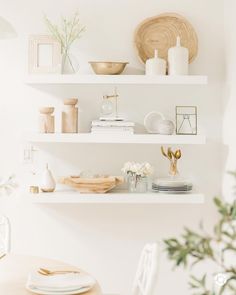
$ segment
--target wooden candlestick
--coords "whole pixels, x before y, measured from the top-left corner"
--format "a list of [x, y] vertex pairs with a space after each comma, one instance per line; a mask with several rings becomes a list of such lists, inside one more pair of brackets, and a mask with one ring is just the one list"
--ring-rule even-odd
[[54, 108], [52, 107], [43, 107], [39, 109], [41, 116], [40, 114], [39, 121], [39, 132], [42, 133], [53, 133], [55, 132], [54, 121], [54, 116], [51, 114], [54, 112]]
[[77, 104], [78, 100], [79, 99], [65, 99], [64, 102], [64, 109], [62, 113], [62, 133], [78, 133], [78, 108], [74, 106]]

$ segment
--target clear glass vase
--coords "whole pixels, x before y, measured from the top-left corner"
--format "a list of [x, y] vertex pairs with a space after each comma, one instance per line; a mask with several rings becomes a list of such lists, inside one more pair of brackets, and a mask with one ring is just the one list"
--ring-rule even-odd
[[61, 73], [64, 74], [73, 74], [77, 73], [79, 69], [79, 65], [77, 59], [67, 50], [63, 52], [62, 56], [62, 60]]
[[135, 175], [133, 175], [128, 177], [128, 189], [130, 193], [143, 193], [147, 192], [148, 188], [148, 182], [147, 177], [143, 177]]
[[170, 176], [176, 178], [174, 177], [178, 178], [179, 177], [179, 173], [177, 165], [178, 162], [175, 160], [174, 161], [170, 161], [170, 169], [169, 174]]

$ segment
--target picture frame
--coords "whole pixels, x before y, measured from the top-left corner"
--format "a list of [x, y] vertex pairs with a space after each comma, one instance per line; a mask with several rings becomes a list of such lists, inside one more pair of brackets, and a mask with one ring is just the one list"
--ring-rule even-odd
[[44, 74], [57, 73], [61, 73], [61, 65], [62, 59], [61, 48], [61, 44], [53, 36], [49, 35], [31, 35], [29, 38], [29, 74]]
[[197, 107], [195, 106], [176, 106], [176, 134], [179, 135], [197, 135], [198, 129], [197, 111]]

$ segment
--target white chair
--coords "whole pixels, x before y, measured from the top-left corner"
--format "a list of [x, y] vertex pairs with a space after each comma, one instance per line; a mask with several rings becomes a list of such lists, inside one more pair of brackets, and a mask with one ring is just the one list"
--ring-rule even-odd
[[132, 295], [156, 295], [157, 293], [157, 286], [158, 286], [157, 282], [158, 274], [159, 252], [159, 247], [157, 243], [152, 243], [154, 244], [146, 244], [141, 254], [134, 282], [132, 293]]
[[0, 215], [0, 255], [6, 254], [10, 252], [10, 224], [9, 219], [5, 216]]

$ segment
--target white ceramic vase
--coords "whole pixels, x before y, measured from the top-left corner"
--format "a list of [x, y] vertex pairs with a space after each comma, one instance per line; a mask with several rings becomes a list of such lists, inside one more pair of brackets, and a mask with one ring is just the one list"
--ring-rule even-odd
[[186, 48], [181, 46], [181, 42], [180, 37], [177, 37], [177, 39], [176, 46], [169, 49], [168, 52], [168, 74], [171, 75], [188, 75], [189, 61], [189, 50]]
[[41, 187], [42, 192], [52, 192], [54, 191], [56, 187], [56, 183], [51, 171], [49, 169], [47, 164], [45, 169], [42, 175], [41, 185], [40, 189]]
[[165, 60], [158, 57], [158, 50], [155, 50], [154, 57], [155, 58], [151, 58], [146, 61], [145, 71], [146, 75], [166, 75], [166, 62]]

